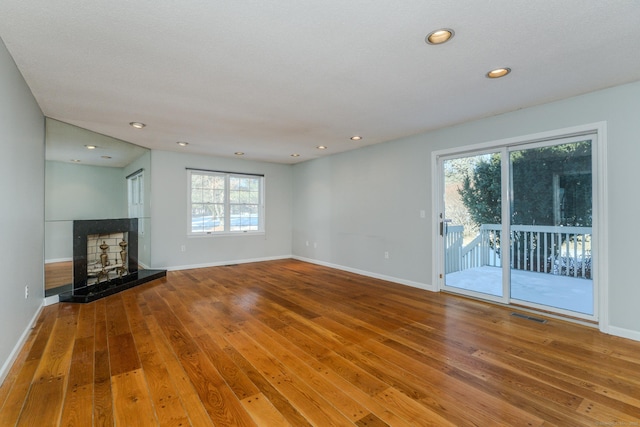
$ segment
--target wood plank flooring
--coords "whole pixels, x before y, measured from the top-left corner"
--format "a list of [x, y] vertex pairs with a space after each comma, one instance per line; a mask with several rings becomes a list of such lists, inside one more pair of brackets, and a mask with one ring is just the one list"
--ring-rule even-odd
[[511, 310], [442, 293], [433, 293], [293, 260], [278, 261], [172, 272], [167, 277], [89, 304], [61, 304], [45, 307], [16, 362], [0, 390], [0, 426], [362, 426], [640, 426], [640, 343], [602, 334], [597, 330], [552, 319], [543, 324], [511, 316]]
[[49, 263], [45, 264], [44, 268], [45, 282], [45, 290], [47, 290], [63, 286], [73, 282], [73, 261], [64, 261], [66, 262]]

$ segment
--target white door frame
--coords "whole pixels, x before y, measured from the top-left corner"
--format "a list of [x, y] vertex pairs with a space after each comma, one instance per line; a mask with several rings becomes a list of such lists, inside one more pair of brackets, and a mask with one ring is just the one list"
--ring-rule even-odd
[[[442, 179], [440, 165], [443, 158], [460, 157], [488, 152], [502, 151], [515, 146], [590, 134], [595, 134], [592, 147], [592, 173], [594, 177], [593, 194], [593, 237], [592, 250], [594, 257], [593, 281], [594, 287], [594, 316], [584, 316], [585, 320], [597, 321], [602, 332], [608, 332], [609, 317], [608, 308], [608, 248], [608, 200], [607, 187], [607, 129], [606, 122], [598, 122], [579, 126], [470, 145], [451, 148], [432, 152], [432, 219], [434, 217], [432, 247], [432, 259], [433, 273], [432, 280], [439, 292], [445, 289], [444, 278], [444, 250], [443, 239], [440, 235], [440, 215], [444, 210], [444, 184]], [[509, 217], [509, 203], [503, 203], [503, 224]], [[508, 167], [505, 174], [504, 165], [509, 162], [503, 162], [502, 180], [508, 179]], [[503, 290], [510, 277], [503, 273]], [[472, 295], [488, 300], [484, 294]], [[495, 303], [509, 303], [498, 298]], [[508, 200], [509, 194], [503, 194], [503, 200]], [[574, 317], [582, 318], [572, 313]], [[503, 267], [503, 272], [507, 270]]]

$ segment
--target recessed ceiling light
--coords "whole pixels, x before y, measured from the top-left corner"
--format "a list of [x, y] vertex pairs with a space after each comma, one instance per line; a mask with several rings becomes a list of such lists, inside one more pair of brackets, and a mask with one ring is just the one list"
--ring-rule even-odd
[[187, 147], [185, 146], [189, 145], [189, 143], [184, 141], [178, 141], [177, 144], [182, 147]]
[[93, 150], [97, 148], [97, 146], [93, 145], [85, 145], [86, 148], [90, 150]]
[[137, 129], [141, 129], [145, 127], [146, 125], [146, 124], [139, 122], [130, 122], [129, 124], [133, 127]]
[[489, 71], [486, 75], [486, 77], [493, 79], [499, 78], [505, 76], [511, 72], [511, 68], [500, 68]]
[[292, 154], [291, 153], [291, 157], [300, 157], [300, 154], [296, 153]]
[[328, 148], [329, 147], [322, 145], [318, 145], [320, 146], [315, 147], [320, 150], [324, 150]]
[[236, 156], [242, 156], [246, 153], [239, 151], [234, 153]]
[[433, 45], [437, 45], [442, 44], [450, 40], [455, 34], [453, 30], [444, 28], [429, 33], [424, 40], [429, 44]]
[[72, 162], [78, 163], [82, 161], [78, 159], [77, 159], [70, 159], [71, 163]]
[[360, 136], [352, 136], [350, 139], [354, 141], [357, 141], [362, 139], [362, 137]]
[[112, 159], [112, 157], [107, 155], [104, 155], [100, 157], [103, 159]]

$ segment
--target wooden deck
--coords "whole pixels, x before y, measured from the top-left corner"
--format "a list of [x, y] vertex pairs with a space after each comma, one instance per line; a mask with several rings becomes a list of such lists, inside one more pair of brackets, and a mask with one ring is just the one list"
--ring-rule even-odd
[[602, 334], [597, 330], [552, 319], [546, 324], [511, 316], [511, 310], [442, 293], [433, 293], [292, 260], [171, 272], [164, 278], [89, 304], [61, 304], [45, 307], [24, 348], [0, 390], [0, 426], [156, 426], [349, 426], [552, 426], [640, 425], [640, 343]]

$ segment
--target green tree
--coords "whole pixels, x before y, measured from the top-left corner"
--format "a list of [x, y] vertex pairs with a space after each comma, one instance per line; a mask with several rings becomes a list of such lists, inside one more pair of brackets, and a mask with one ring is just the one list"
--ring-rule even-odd
[[[519, 225], [580, 226], [590, 227], [592, 223], [591, 141], [583, 141], [553, 146], [515, 151], [510, 152], [511, 187], [512, 197], [510, 209], [511, 213], [511, 224]], [[465, 172], [459, 194], [475, 225], [501, 223], [501, 162], [499, 154], [494, 154], [487, 158], [480, 160], [473, 169]], [[522, 245], [515, 245], [520, 249], [513, 255], [520, 265], [528, 265], [532, 262], [537, 263], [536, 259], [528, 259], [528, 250]], [[512, 239], [519, 240], [523, 237], [513, 233]], [[499, 247], [499, 241], [491, 242], [494, 247]], [[535, 240], [529, 244], [536, 246], [540, 243]], [[540, 252], [549, 254], [548, 249]]]
[[501, 224], [501, 167], [499, 154], [492, 154], [488, 160], [480, 160], [471, 172], [464, 173], [462, 188], [458, 190], [463, 202], [471, 217], [478, 227], [482, 224]]
[[591, 147], [590, 140], [547, 147], [511, 152], [511, 162], [513, 197], [511, 209], [511, 223], [525, 225], [586, 226], [592, 226], [592, 200]]
[[[579, 142], [511, 152], [511, 180], [513, 197], [511, 209], [511, 224], [581, 226], [591, 226], [592, 222], [591, 146], [590, 141]], [[458, 191], [471, 217], [477, 225], [501, 222], [501, 167], [499, 154], [493, 154], [487, 159], [480, 160], [473, 169], [464, 173], [462, 187]]]

